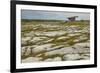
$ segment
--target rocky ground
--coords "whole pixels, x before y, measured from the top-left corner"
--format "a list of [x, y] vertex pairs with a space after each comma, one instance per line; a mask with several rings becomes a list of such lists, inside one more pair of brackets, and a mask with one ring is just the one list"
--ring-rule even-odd
[[32, 21], [30, 22], [22, 22], [21, 31], [21, 38], [22, 36], [21, 43], [21, 55], [22, 63], [32, 62], [49, 61], [49, 62], [54, 61], [62, 61], [79, 60], [89, 60], [90, 56], [90, 34], [89, 30], [90, 32], [89, 22], [80, 22], [82, 21], [76, 22], [68, 22], [64, 23], [58, 22], [38, 22]]

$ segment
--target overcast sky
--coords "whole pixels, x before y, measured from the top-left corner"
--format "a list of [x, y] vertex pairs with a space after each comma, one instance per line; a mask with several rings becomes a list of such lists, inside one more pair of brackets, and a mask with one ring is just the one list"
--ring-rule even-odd
[[70, 12], [64, 11], [66, 12], [62, 11], [64, 12], [59, 11], [55, 12], [57, 11], [42, 11], [38, 10], [40, 11], [34, 10], [21, 10], [21, 18], [24, 19], [36, 19], [49, 20], [68, 20], [68, 17], [77, 16], [79, 17], [75, 20], [89, 20], [90, 18], [90, 14], [89, 13], [77, 12]]

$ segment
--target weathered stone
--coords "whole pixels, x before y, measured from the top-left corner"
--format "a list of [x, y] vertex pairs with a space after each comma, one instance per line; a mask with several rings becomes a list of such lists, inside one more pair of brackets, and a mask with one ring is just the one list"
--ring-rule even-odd
[[25, 36], [32, 37], [34, 37], [34, 33], [35, 32], [31, 31], [30, 32], [25, 34]]
[[[49, 21], [51, 22], [46, 21], [40, 22], [42, 21], [36, 22], [32, 21], [32, 22], [25, 23], [25, 25], [22, 25], [23, 30], [25, 30], [25, 32], [23, 31], [21, 31], [22, 35], [21, 44], [22, 49], [21, 54], [22, 56], [26, 58], [26, 59], [22, 58], [22, 61], [25, 62], [31, 62], [38, 61], [36, 62], [40, 61], [39, 57], [43, 58], [45, 58], [41, 60], [43, 60], [48, 62], [55, 61], [60, 61], [64, 59], [65, 60], [77, 60], [81, 59], [86, 60], [90, 58], [90, 38], [89, 40], [90, 26], [88, 25], [83, 25], [83, 23], [81, 28], [81, 24], [77, 22], [76, 23], [75, 21], [76, 25], [72, 24], [74, 23], [73, 21], [71, 25], [69, 25], [72, 22], [68, 22], [68, 27], [66, 24], [67, 24], [67, 23], [63, 25], [57, 21], [53, 22]], [[53, 55], [58, 57], [48, 58], [50, 57], [54, 56]], [[31, 58], [30, 57], [29, 56], [35, 56]], [[45, 57], [48, 59], [44, 60], [46, 58]], [[63, 20], [62, 23], [64, 23]], [[84, 23], [87, 24], [87, 23], [88, 22]], [[28, 28], [29, 28], [30, 28], [29, 31]], [[25, 57], [29, 57], [29, 58], [27, 58]], [[39, 60], [36, 59], [38, 58]], [[28, 31], [27, 33], [27, 29]]]
[[90, 53], [86, 53], [81, 55], [82, 59], [87, 60], [91, 59], [90, 58]]
[[59, 40], [67, 39], [70, 38], [66, 36], [62, 36], [56, 39]]
[[55, 46], [50, 48], [50, 47], [45, 50], [50, 51], [51, 51], [60, 49], [64, 47], [64, 45], [58, 45], [60, 46]]
[[21, 39], [23, 42], [29, 41], [31, 38], [32, 37], [25, 37]]
[[54, 60], [51, 58], [49, 58], [43, 61], [49, 62], [52, 62]]
[[30, 54], [31, 52], [31, 51], [30, 47], [26, 47], [26, 50], [24, 55], [26, 56]]
[[61, 55], [69, 53], [73, 53], [74, 51], [75, 50], [71, 47], [64, 47], [66, 48], [62, 48], [57, 50], [50, 51], [45, 53], [45, 55], [49, 55], [60, 54]]
[[42, 58], [36, 57], [29, 57], [27, 58], [22, 60], [22, 63], [28, 63], [33, 62], [37, 62], [41, 61]]
[[80, 48], [81, 49], [85, 47], [90, 47], [90, 43], [78, 43], [76, 44], [72, 47], [79, 49]]
[[56, 58], [49, 58], [43, 61], [49, 62], [55, 61], [59, 61], [63, 60], [59, 57], [54, 57]]
[[52, 60], [57, 61], [61, 61], [63, 59], [60, 57], [56, 57]]
[[26, 49], [24, 48], [26, 47], [22, 47], [21, 50], [21, 55], [24, 55]]
[[85, 60], [89, 60], [91, 58], [88, 56], [83, 56], [84, 61]]
[[38, 33], [40, 32], [36, 33], [36, 35], [41, 36], [52, 36], [50, 37], [56, 36], [60, 36], [64, 34], [66, 34], [66, 32], [64, 31], [53, 31], [53, 33], [49, 31], [50, 32], [44, 32], [40, 33], [42, 32]]
[[78, 54], [68, 54], [64, 55], [63, 59], [66, 60], [77, 60], [81, 58], [82, 57]]
[[27, 41], [21, 41], [21, 45], [27, 45]]
[[[43, 38], [43, 37], [33, 37], [33, 39], [29, 41], [33, 43], [38, 42], [44, 39]], [[44, 37], [44, 38], [45, 38], [46, 37]]]
[[43, 45], [39, 45], [38, 47], [38, 45], [32, 49], [33, 53], [37, 53], [42, 51], [46, 51], [49, 47], [50, 49], [53, 44], [45, 44]]
[[79, 36], [81, 34], [79, 33], [71, 33], [67, 35], [70, 37], [75, 36]]

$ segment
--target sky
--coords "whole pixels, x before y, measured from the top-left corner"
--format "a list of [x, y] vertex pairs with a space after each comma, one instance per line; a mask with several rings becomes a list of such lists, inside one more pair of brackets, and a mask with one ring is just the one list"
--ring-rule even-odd
[[46, 20], [68, 20], [68, 17], [77, 16], [79, 16], [75, 19], [78, 20], [89, 20], [90, 18], [90, 14], [85, 12], [86, 13], [80, 12], [74, 12], [60, 11], [50, 11], [36, 10], [21, 10], [21, 19], [33, 19]]

